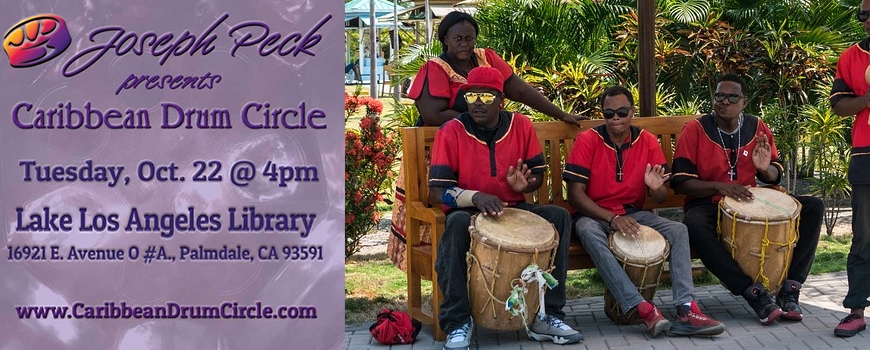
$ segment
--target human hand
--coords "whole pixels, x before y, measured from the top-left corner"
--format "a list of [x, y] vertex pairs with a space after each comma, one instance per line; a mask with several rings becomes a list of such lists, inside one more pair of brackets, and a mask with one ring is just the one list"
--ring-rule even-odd
[[590, 118], [586, 116], [585, 116], [569, 114], [570, 113], [565, 113], [560, 119], [561, 121], [575, 126], [580, 127], [579, 121], [582, 120], [587, 120]]
[[665, 173], [664, 167], [660, 165], [653, 166], [647, 163], [644, 179], [645, 184], [649, 187], [650, 191], [654, 192], [658, 190], [662, 186], [663, 186], [668, 177]]
[[523, 192], [528, 186], [531, 175], [531, 171], [526, 164], [523, 163], [522, 159], [518, 159], [516, 167], [512, 166], [509, 167], [507, 175], [507, 181], [513, 190], [517, 192]]
[[498, 216], [503, 214], [503, 208], [508, 204], [496, 196], [488, 194], [481, 192], [479, 192], [474, 194], [472, 198], [472, 202], [477, 209], [484, 215], [489, 215]]
[[745, 186], [735, 183], [718, 183], [717, 190], [719, 194], [729, 197], [733, 198], [738, 201], [746, 201], [751, 200], [754, 198], [751, 191], [749, 191], [749, 186]]
[[610, 224], [611, 229], [619, 232], [624, 236], [635, 236], [640, 233], [640, 225], [637, 221], [630, 217], [625, 215], [621, 215], [612, 220]]
[[768, 139], [767, 135], [763, 133], [759, 133], [755, 138], [756, 146], [753, 151], [752, 156], [752, 160], [753, 164], [757, 170], [763, 173], [767, 172], [771, 159], [771, 146]]

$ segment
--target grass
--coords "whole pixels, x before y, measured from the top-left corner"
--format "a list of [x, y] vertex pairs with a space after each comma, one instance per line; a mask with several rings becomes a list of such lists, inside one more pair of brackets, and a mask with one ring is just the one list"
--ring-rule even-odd
[[[346, 261], [346, 315], [345, 324], [350, 325], [367, 325], [372, 323], [382, 308], [389, 308], [399, 310], [407, 310], [407, 288], [406, 275], [392, 264], [384, 252], [375, 255], [355, 256]], [[820, 239], [814, 262], [810, 274], [814, 275], [845, 270], [847, 257], [851, 242], [851, 235], [843, 236], [831, 236], [823, 235]], [[566, 286], [567, 298], [572, 299], [603, 295], [605, 289], [603, 281], [595, 269], [569, 271]], [[695, 286], [719, 285], [719, 280], [708, 271], [695, 278]], [[424, 280], [423, 289], [424, 299], [431, 294], [431, 283]], [[671, 288], [668, 284], [660, 284], [658, 290]], [[425, 299], [423, 304], [431, 303], [431, 299]]]
[[[405, 273], [394, 266], [384, 252], [375, 255], [359, 256], [353, 256], [345, 263], [345, 294], [346, 324], [365, 324], [374, 322], [378, 313], [384, 308], [389, 308], [399, 310], [407, 310], [407, 282]], [[431, 295], [431, 282], [423, 281], [423, 295]], [[431, 303], [431, 299], [422, 301], [426, 303]]]

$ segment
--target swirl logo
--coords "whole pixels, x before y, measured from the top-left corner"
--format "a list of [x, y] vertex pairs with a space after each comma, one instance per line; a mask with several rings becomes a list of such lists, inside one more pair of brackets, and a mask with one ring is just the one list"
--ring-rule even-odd
[[22, 68], [35, 66], [50, 60], [64, 52], [71, 43], [71, 38], [64, 20], [59, 16], [48, 14], [41, 14], [22, 20], [6, 32], [3, 41], [3, 46], [12, 67]]

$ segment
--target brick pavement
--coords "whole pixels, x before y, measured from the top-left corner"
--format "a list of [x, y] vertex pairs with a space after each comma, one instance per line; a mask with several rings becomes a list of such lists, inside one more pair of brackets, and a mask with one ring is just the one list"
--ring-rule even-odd
[[[741, 297], [732, 295], [720, 285], [696, 288], [696, 297], [705, 313], [725, 323], [725, 333], [715, 337], [668, 337], [663, 335], [650, 339], [641, 326], [622, 326], [614, 324], [603, 313], [603, 297], [594, 297], [569, 300], [566, 306], [567, 317], [566, 322], [583, 332], [585, 340], [578, 344], [564, 346], [528, 340], [523, 332], [494, 332], [477, 327], [471, 349], [513, 350], [518, 349], [592, 349], [629, 350], [652, 349], [658, 350], [675, 349], [697, 349], [746, 350], [763, 348], [767, 350], [788, 349], [870, 349], [870, 330], [851, 338], [838, 338], [833, 335], [833, 329], [846, 312], [840, 304], [847, 289], [846, 272], [837, 272], [809, 277], [802, 289], [801, 300], [804, 318], [802, 322], [778, 322], [766, 327], [759, 324], [750, 308]], [[400, 350], [441, 349], [444, 343], [433, 340], [431, 327], [425, 325], [414, 345], [384, 346], [373, 340], [366, 327], [347, 327], [345, 334], [347, 350]], [[660, 306], [666, 317], [673, 319], [675, 311], [671, 304], [672, 298], [671, 290], [660, 290], [656, 293], [656, 304]]]

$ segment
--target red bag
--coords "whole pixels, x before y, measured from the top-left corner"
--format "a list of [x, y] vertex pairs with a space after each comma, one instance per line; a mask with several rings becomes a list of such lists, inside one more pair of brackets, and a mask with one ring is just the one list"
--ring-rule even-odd
[[413, 343], [422, 326], [421, 322], [411, 319], [407, 313], [400, 311], [395, 311], [384, 308], [377, 317], [377, 321], [370, 326], [370, 332], [374, 338], [380, 343], [385, 345], [402, 344], [409, 344]]

